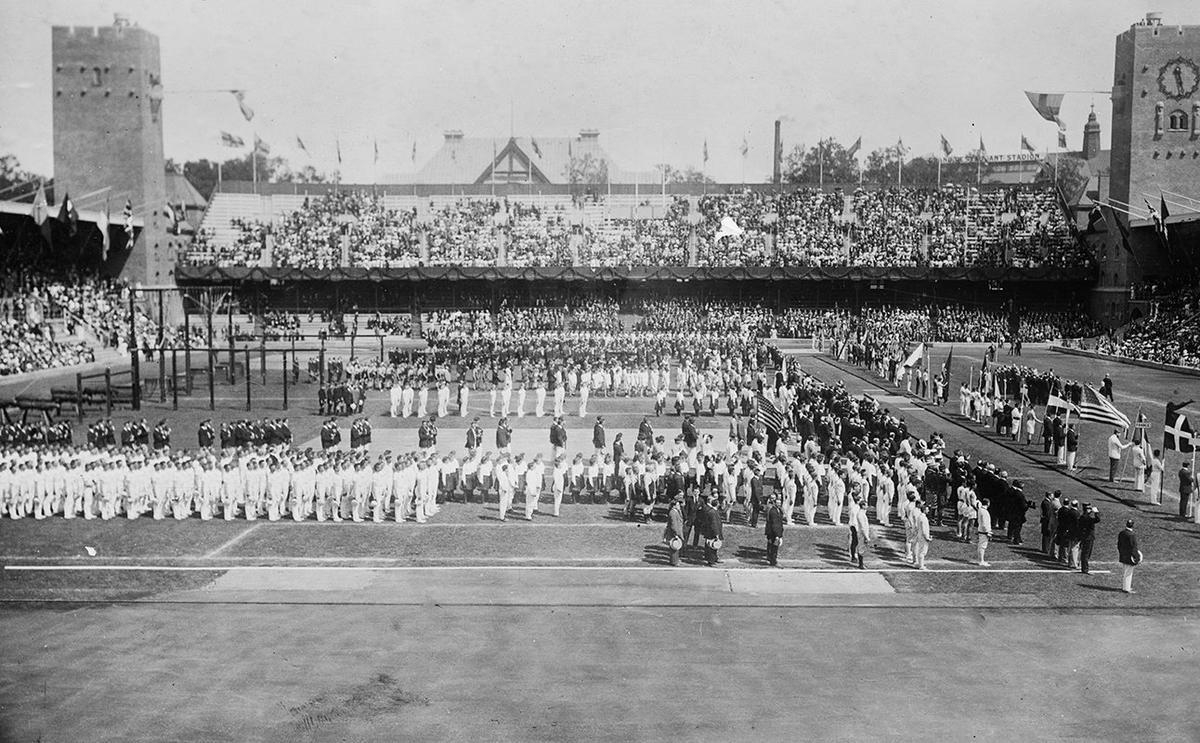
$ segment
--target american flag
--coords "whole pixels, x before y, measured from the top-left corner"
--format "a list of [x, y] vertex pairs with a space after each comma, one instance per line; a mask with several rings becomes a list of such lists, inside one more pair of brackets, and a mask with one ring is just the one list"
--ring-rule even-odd
[[1131, 424], [1127, 416], [1119, 411], [1113, 404], [1099, 394], [1097, 390], [1091, 385], [1085, 385], [1078, 408], [1080, 419], [1104, 423], [1123, 428], [1128, 429]]
[[758, 423], [763, 426], [769, 431], [778, 435], [784, 427], [785, 423], [785, 419], [783, 414], [774, 403], [760, 392], [757, 395], [756, 402], [758, 411], [757, 416]]

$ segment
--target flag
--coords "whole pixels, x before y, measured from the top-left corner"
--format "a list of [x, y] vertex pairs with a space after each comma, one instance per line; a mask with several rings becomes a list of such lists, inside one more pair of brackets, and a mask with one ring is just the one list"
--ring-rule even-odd
[[1022, 133], [1020, 148], [1029, 152], [1036, 154], [1036, 149]]
[[1166, 219], [1170, 216], [1167, 205], [1165, 201], [1165, 197], [1160, 191], [1160, 206], [1159, 213], [1165, 225]]
[[[1135, 427], [1132, 436], [1132, 443], [1139, 445], [1143, 444], [1147, 438], [1144, 432], [1146, 429]], [[1147, 418], [1139, 407], [1135, 419], [1137, 424], [1142, 424], [1147, 422]]]
[[[1127, 253], [1133, 254], [1132, 248], [1128, 240], [1129, 234], [1128, 229], [1121, 220], [1120, 216], [1112, 206], [1108, 204], [1101, 204], [1100, 206], [1107, 229], [1107, 225], [1115, 223], [1121, 240], [1122, 246]], [[1107, 209], [1109, 213], [1104, 213], [1104, 209]]]
[[847, 157], [853, 159], [856, 154], [861, 147], [862, 143], [860, 135], [856, 140], [850, 147], [847, 151]]
[[236, 100], [240, 110], [246, 121], [251, 121], [254, 116], [254, 112], [245, 102], [245, 90], [230, 90], [229, 92], [233, 94]]
[[169, 220], [170, 224], [168, 229], [171, 234], [178, 234], [178, 227], [179, 219], [175, 209], [168, 201], [164, 206], [163, 211], [163, 215]]
[[225, 131], [221, 131], [220, 134], [221, 145], [228, 147], [237, 148], [244, 147], [245, 144], [242, 138]]
[[757, 420], [759, 424], [763, 426], [771, 433], [779, 435], [784, 427], [785, 421], [784, 415], [772, 401], [760, 392], [756, 396], [757, 408]]
[[925, 345], [923, 341], [917, 345], [905, 361], [903, 365], [906, 368], [918, 365], [924, 357], [925, 353]]
[[705, 138], [703, 146], [703, 161], [706, 165], [709, 159], [709, 156], [707, 144], [707, 140]]
[[102, 240], [102, 260], [106, 262], [110, 246], [110, 241], [108, 229], [109, 227], [109, 207], [106, 199], [104, 209], [99, 214], [96, 221], [96, 228], [100, 231]]
[[64, 198], [61, 203], [57, 221], [68, 226], [68, 232], [70, 236], [74, 236], [77, 232], [78, 214], [72, 201], [67, 193], [64, 193]]
[[[1147, 198], [1142, 197], [1149, 211], [1149, 218], [1153, 221], [1156, 234], [1163, 247], [1168, 247], [1168, 238], [1164, 214], [1150, 204]], [[1165, 203], [1161, 205], [1165, 206]]]
[[535, 138], [531, 137], [531, 146], [534, 152], [539, 159], [543, 157], [542, 151], [538, 143]]
[[950, 378], [953, 356], [953, 346], [952, 346], [943, 365], [943, 380], [948, 386]]
[[950, 144], [944, 135], [940, 135], [941, 144], [941, 148], [943, 152], [945, 157], [950, 157], [952, 153], [952, 148]]
[[744, 230], [738, 226], [731, 216], [724, 216], [721, 221], [721, 226], [714, 238], [718, 240], [723, 237], [735, 237], [743, 234]]
[[376, 139], [373, 143], [374, 147], [374, 164], [377, 164], [379, 159], [379, 152], [378, 143]]
[[255, 134], [254, 141], [254, 150], [255, 154], [261, 154], [268, 157], [270, 153], [270, 146], [262, 140]]
[[128, 242], [132, 243], [134, 236], [133, 212], [131, 200], [127, 199], [126, 203], [123, 209], [123, 221], [124, 229], [126, 233]]
[[39, 182], [39, 186], [34, 199], [31, 212], [31, 216], [35, 223], [40, 227], [45, 224], [48, 218], [48, 205], [43, 184]]
[[897, 149], [898, 152], [902, 157], [905, 152], [905, 147], [901, 138], [898, 138]]
[[417, 146], [414, 140], [412, 147], [411, 156], [411, 160], [414, 165], [417, 154]]
[[1046, 406], [1046, 414], [1064, 414], [1074, 407], [1070, 404], [1054, 390], [1049, 394]]
[[1058, 125], [1061, 132], [1065, 127], [1059, 116], [1064, 94], [1060, 93], [1037, 93], [1029, 91], [1024, 91], [1030, 102], [1041, 117]]
[[297, 134], [296, 138], [296, 142], [298, 149], [302, 151], [307, 156], [311, 156], [301, 138]]
[[1167, 403], [1164, 430], [1163, 450], [1175, 450], [1184, 453], [1194, 452], [1193, 435], [1188, 419], [1179, 410], [1192, 403], [1192, 400], [1182, 403]]
[[1058, 147], [1061, 149], [1067, 149], [1067, 144], [1066, 133], [1062, 131], [1058, 131]]
[[339, 167], [342, 163], [342, 156], [340, 148], [340, 140], [335, 138], [335, 144], [337, 160]]
[[983, 140], [981, 135], [979, 141], [979, 146], [978, 151], [982, 154], [986, 154], [987, 151]]
[[1107, 221], [1104, 216], [1103, 212], [1099, 205], [1094, 205], [1090, 211], [1088, 217], [1087, 232], [1093, 232], [1098, 231], [1098, 227], [1102, 225], [1104, 230], [1108, 231]]
[[1080, 403], [1078, 407], [1080, 419], [1103, 423], [1127, 429], [1131, 426], [1129, 418], [1118, 410], [1115, 406], [1104, 397], [1091, 385], [1084, 385]]
[[744, 137], [741, 145], [740, 152], [743, 158], [747, 156], [749, 149], [747, 139]]

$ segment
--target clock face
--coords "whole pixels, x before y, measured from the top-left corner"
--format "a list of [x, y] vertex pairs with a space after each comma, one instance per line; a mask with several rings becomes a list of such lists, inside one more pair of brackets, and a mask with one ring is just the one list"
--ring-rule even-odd
[[1191, 97], [1200, 85], [1200, 66], [1191, 60], [1182, 57], [1178, 57], [1165, 64], [1160, 70], [1158, 76], [1158, 86], [1160, 90], [1166, 97], [1177, 101]]

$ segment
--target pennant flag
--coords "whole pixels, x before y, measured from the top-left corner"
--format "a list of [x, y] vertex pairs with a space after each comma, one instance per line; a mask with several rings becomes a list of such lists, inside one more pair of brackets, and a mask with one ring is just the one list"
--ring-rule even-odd
[[68, 194], [64, 193], [64, 198], [60, 206], [60, 210], [57, 219], [59, 222], [68, 226], [68, 235], [73, 236], [77, 233], [78, 214]]
[[847, 157], [853, 159], [860, 148], [862, 144], [861, 135], [856, 140], [850, 147], [847, 151]]
[[254, 141], [254, 152], [257, 154], [261, 154], [268, 157], [270, 153], [270, 146], [262, 140], [255, 134]]
[[747, 155], [749, 150], [748, 143], [745, 136], [741, 145], [740, 152], [744, 159]]
[[417, 154], [417, 146], [414, 140], [412, 147], [411, 156], [411, 160], [414, 165]]
[[1058, 147], [1061, 149], [1067, 149], [1067, 144], [1066, 133], [1063, 131], [1058, 131]]
[[296, 139], [296, 143], [299, 149], [307, 156], [311, 156], [301, 138], [297, 134]]
[[531, 137], [531, 146], [534, 152], [539, 159], [543, 158], [543, 154], [538, 142], [537, 142], [536, 138]]
[[763, 426], [770, 432], [779, 435], [784, 427], [785, 419], [783, 414], [774, 403], [760, 392], [756, 396], [757, 408], [757, 420], [759, 424]]
[[229, 92], [233, 94], [241, 112], [247, 122], [251, 121], [254, 116], [254, 112], [245, 102], [245, 90], [230, 90]]
[[707, 144], [707, 140], [705, 138], [703, 146], [703, 161], [706, 165], [709, 159], [709, 156]]
[[1078, 410], [1080, 419], [1103, 423], [1127, 429], [1131, 426], [1129, 418], [1118, 410], [1114, 405], [1105, 398], [1091, 385], [1084, 385]]
[[1163, 445], [1163, 450], [1174, 450], [1186, 453], [1194, 452], [1193, 435], [1189, 422], [1185, 416], [1177, 411], [1194, 402], [1190, 400], [1183, 403], [1167, 403]]
[[950, 157], [952, 153], [952, 148], [950, 144], [944, 135], [940, 135], [941, 144], [941, 148], [945, 157]]
[[31, 212], [31, 217], [40, 228], [48, 219], [48, 205], [43, 184], [39, 182], [39, 186], [34, 199]]
[[979, 141], [979, 146], [978, 151], [982, 154], [986, 154], [987, 151], [983, 140], [981, 135]]
[[1167, 205], [1165, 201], [1165, 197], [1160, 191], [1160, 204], [1159, 213], [1165, 225], [1166, 220], [1170, 215]]
[[239, 148], [245, 146], [244, 139], [226, 131], [221, 131], [220, 136], [221, 144], [226, 147]]
[[1127, 253], [1133, 254], [1132, 248], [1128, 240], [1129, 232], [1125, 224], [1121, 221], [1120, 216], [1110, 204], [1105, 203], [1099, 205], [1107, 230], [1109, 225], [1115, 224], [1120, 237], [1122, 246]]
[[924, 342], [921, 342], [915, 347], [906, 360], [903, 365], [906, 368], [914, 366], [920, 363], [924, 357], [926, 348]]
[[743, 234], [744, 230], [738, 226], [731, 216], [724, 216], [721, 221], [720, 230], [715, 234], [715, 239], [719, 240], [723, 237], [736, 237]]
[[106, 262], [110, 246], [110, 239], [108, 230], [109, 226], [109, 207], [107, 199], [104, 208], [99, 214], [96, 221], [96, 228], [100, 231], [102, 240], [102, 260]]
[[127, 199], [126, 203], [123, 209], [123, 221], [124, 229], [126, 233], [128, 242], [132, 243], [134, 236], [133, 210], [131, 200]]
[[342, 163], [342, 154], [340, 148], [340, 139], [335, 139], [335, 144], [337, 161], [340, 166]]
[[1029, 91], [1024, 91], [1030, 102], [1041, 117], [1058, 125], [1061, 132], [1066, 129], [1059, 116], [1064, 94], [1058, 93], [1037, 93]]
[[378, 143], [376, 139], [373, 143], [374, 147], [374, 161], [373, 159], [374, 164], [377, 164], [379, 159], [379, 152]]
[[1029, 152], [1036, 154], [1036, 149], [1022, 133], [1020, 148]]
[[1103, 212], [1099, 205], [1094, 205], [1089, 213], [1087, 231], [1092, 232], [1096, 232], [1102, 227], [1104, 231], [1108, 231], [1107, 221], [1104, 216]]

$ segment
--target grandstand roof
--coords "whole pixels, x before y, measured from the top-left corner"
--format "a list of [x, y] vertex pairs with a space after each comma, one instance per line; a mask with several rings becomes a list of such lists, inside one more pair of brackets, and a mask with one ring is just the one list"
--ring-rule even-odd
[[396, 182], [421, 184], [526, 183], [568, 184], [567, 174], [570, 160], [589, 154], [607, 164], [610, 180], [622, 182], [626, 174], [616, 166], [600, 144], [598, 134], [594, 132], [583, 132], [577, 137], [465, 137], [455, 132], [447, 132], [441, 147], [415, 174], [395, 178]]
[[207, 204], [206, 200], [184, 175], [177, 173], [166, 173], [165, 178], [167, 200], [168, 204], [183, 204], [185, 208], [203, 210]]

